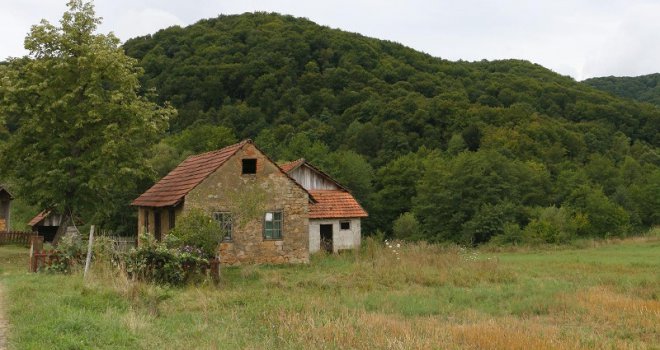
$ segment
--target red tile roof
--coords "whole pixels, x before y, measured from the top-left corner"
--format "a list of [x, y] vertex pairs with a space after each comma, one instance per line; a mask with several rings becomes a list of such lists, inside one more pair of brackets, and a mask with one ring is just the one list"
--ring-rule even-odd
[[241, 148], [247, 143], [252, 143], [252, 140], [246, 140], [239, 143], [217, 150], [197, 155], [191, 156], [186, 159], [173, 170], [130, 204], [137, 206], [162, 207], [175, 205], [182, 199], [192, 190], [223, 164]]
[[280, 165], [279, 166], [284, 172], [288, 173], [290, 172], [299, 166], [306, 162], [304, 158], [300, 158], [300, 159]]
[[311, 219], [334, 218], [351, 218], [368, 217], [367, 213], [349, 192], [342, 190], [309, 190], [310, 193], [317, 202], [318, 203], [310, 204], [309, 217]]
[[50, 210], [44, 210], [38, 214], [33, 218], [29, 221], [28, 226], [33, 227], [37, 225], [47, 217], [50, 215]]

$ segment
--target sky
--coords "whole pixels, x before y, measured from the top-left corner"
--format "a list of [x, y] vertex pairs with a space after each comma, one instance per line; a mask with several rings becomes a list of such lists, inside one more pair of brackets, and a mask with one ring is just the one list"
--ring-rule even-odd
[[[635, 76], [660, 72], [660, 0], [407, 0], [333, 0], [329, 1], [303, 0], [95, 0], [96, 15], [104, 18], [98, 32], [106, 33], [111, 31], [123, 41], [132, 37], [149, 34], [173, 25], [187, 26], [205, 18], [212, 18], [222, 14], [235, 14], [258, 11], [275, 12], [307, 18], [319, 24], [365, 35], [371, 37], [390, 40], [444, 59], [473, 61], [517, 58], [540, 64], [558, 73], [571, 76], [577, 80], [600, 76]], [[66, 0], [0, 0], [0, 60], [27, 54], [23, 47], [23, 41], [31, 26], [44, 19], [56, 25], [66, 9]]]

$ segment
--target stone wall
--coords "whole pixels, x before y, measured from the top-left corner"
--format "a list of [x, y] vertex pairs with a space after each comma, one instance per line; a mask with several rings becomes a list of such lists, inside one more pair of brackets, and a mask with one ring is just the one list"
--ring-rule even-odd
[[[314, 253], [320, 250], [320, 225], [324, 225], [328, 224], [333, 225], [333, 252], [337, 252], [341, 250], [354, 249], [359, 248], [361, 244], [361, 220], [358, 218], [348, 218], [346, 219], [310, 219], [309, 230], [309, 247], [310, 253]], [[350, 221], [350, 230], [340, 230], [340, 222]]]
[[[192, 208], [202, 209], [211, 216], [213, 212], [231, 212], [234, 220], [231, 241], [222, 242], [219, 247], [222, 264], [233, 265], [244, 263], [309, 263], [308, 207], [309, 203], [308, 194], [251, 144], [247, 144], [222, 166], [196, 187], [186, 196], [183, 208], [183, 215]], [[283, 212], [282, 239], [272, 240], [265, 239], [263, 235], [263, 226], [264, 214], [270, 211], [279, 211]], [[242, 174], [242, 162], [244, 158], [257, 159], [257, 174]]]

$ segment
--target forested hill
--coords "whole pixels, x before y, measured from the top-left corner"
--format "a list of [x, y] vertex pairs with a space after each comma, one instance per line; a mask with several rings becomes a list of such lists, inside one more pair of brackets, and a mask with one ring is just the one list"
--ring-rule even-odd
[[468, 62], [452, 62], [421, 53], [401, 45], [317, 25], [309, 20], [275, 14], [255, 13], [207, 19], [185, 28], [174, 27], [125, 42], [126, 53], [138, 59], [145, 70], [143, 87], [156, 88], [160, 101], [170, 101], [180, 113], [171, 124], [171, 134], [157, 146], [153, 163], [163, 174], [187, 153], [199, 152], [249, 137], [276, 160], [290, 160], [303, 156], [346, 183], [371, 213], [365, 231], [383, 230], [403, 237], [481, 243], [496, 237], [501, 241], [558, 241], [586, 235], [619, 235], [659, 223], [660, 159], [658, 155], [660, 108], [618, 98], [531, 63], [519, 60]]
[[593, 78], [582, 81], [593, 87], [613, 94], [622, 97], [650, 103], [660, 106], [660, 73], [656, 73], [634, 77], [616, 77], [612, 76], [606, 77]]

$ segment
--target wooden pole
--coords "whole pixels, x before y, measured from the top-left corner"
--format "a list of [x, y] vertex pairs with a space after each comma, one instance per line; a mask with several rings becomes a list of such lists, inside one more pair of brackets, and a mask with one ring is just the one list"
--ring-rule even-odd
[[85, 267], [84, 269], [84, 273], [83, 278], [85, 278], [87, 274], [89, 267], [91, 263], [91, 259], [93, 243], [94, 233], [95, 226], [91, 224], [89, 236], [88, 248]]
[[43, 249], [43, 236], [35, 235], [30, 236], [30, 247], [31, 245], [30, 252], [30, 272], [37, 272], [38, 266], [38, 259], [35, 254], [41, 253]]

